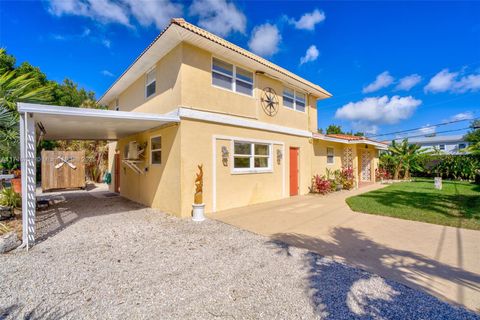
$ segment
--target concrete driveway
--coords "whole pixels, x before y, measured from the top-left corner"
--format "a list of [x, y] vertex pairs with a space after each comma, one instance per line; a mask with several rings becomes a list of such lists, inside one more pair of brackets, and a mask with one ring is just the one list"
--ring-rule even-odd
[[255, 233], [271, 237], [273, 241], [311, 250], [325, 256], [334, 258], [360, 268], [400, 282], [410, 287], [420, 289], [449, 302], [459, 304], [476, 311], [480, 312], [480, 231], [469, 230], [353, 212], [345, 203], [346, 197], [384, 187], [377, 184], [365, 187], [355, 191], [345, 191], [325, 196], [312, 195], [302, 196], [216, 213], [211, 217], [221, 221]]

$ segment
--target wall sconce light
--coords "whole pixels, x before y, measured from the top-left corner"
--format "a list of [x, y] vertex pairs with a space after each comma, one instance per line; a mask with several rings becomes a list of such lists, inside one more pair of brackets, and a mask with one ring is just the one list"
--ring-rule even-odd
[[282, 150], [278, 149], [277, 150], [277, 164], [280, 164], [283, 157]]
[[226, 146], [222, 146], [221, 150], [222, 152], [222, 162], [224, 166], [228, 166], [229, 152]]
[[366, 143], [365, 148], [366, 149], [368, 149], [368, 145]]

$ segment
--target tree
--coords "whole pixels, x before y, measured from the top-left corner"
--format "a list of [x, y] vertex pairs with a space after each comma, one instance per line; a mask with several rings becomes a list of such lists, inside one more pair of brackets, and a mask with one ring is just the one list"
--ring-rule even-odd
[[473, 120], [471, 124], [471, 129], [464, 137], [465, 141], [469, 142], [469, 146], [466, 150], [472, 154], [480, 154], [480, 120]]
[[341, 126], [332, 124], [328, 126], [326, 130], [326, 134], [343, 134], [343, 130], [342, 132]]
[[0, 70], [3, 70], [8, 71], [13, 70], [16, 62], [16, 60], [14, 56], [7, 54], [6, 50], [4, 48], [0, 48]]
[[18, 154], [19, 150], [19, 145], [18, 122], [18, 118], [13, 111], [8, 110], [4, 108], [0, 108], [0, 158], [10, 158], [14, 157]]
[[79, 89], [76, 83], [69, 79], [64, 79], [63, 84], [53, 83], [53, 101], [57, 104], [63, 106], [79, 107], [87, 100], [91, 100], [95, 101], [95, 93], [92, 91], [87, 91], [83, 88]]
[[419, 165], [419, 161], [422, 155], [429, 153], [425, 150], [421, 150], [421, 146], [416, 144], [409, 144], [408, 139], [404, 139], [401, 143], [398, 143], [393, 139], [392, 144], [388, 149], [389, 153], [391, 157], [390, 160], [393, 166], [394, 170], [393, 179], [398, 180], [400, 176], [402, 169], [404, 173], [404, 179], [409, 179], [411, 170], [421, 171], [424, 169]]

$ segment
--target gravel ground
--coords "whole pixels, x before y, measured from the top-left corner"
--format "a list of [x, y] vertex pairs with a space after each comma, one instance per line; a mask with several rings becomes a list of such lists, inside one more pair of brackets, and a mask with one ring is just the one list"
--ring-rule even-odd
[[93, 198], [89, 193], [77, 192], [57, 198], [57, 203], [52, 209], [38, 213], [38, 236], [41, 241], [30, 252], [18, 251], [0, 256], [0, 319], [202, 319], [444, 319], [480, 319], [477, 315], [443, 302], [427, 294], [298, 248], [294, 248], [215, 221], [206, 221], [200, 224], [167, 216], [152, 209], [145, 208], [121, 198]]

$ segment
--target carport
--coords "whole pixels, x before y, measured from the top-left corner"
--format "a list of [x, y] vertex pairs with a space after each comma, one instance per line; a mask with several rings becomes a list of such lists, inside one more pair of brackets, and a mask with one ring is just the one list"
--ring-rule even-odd
[[105, 140], [114, 141], [130, 135], [159, 127], [169, 123], [180, 122], [179, 116], [173, 115], [163, 115], [143, 113], [69, 107], [23, 103], [18, 103], [17, 108], [20, 115], [20, 157], [22, 176], [22, 228], [23, 232], [22, 247], [30, 248], [35, 243], [36, 190], [36, 155], [37, 137], [48, 140]]

